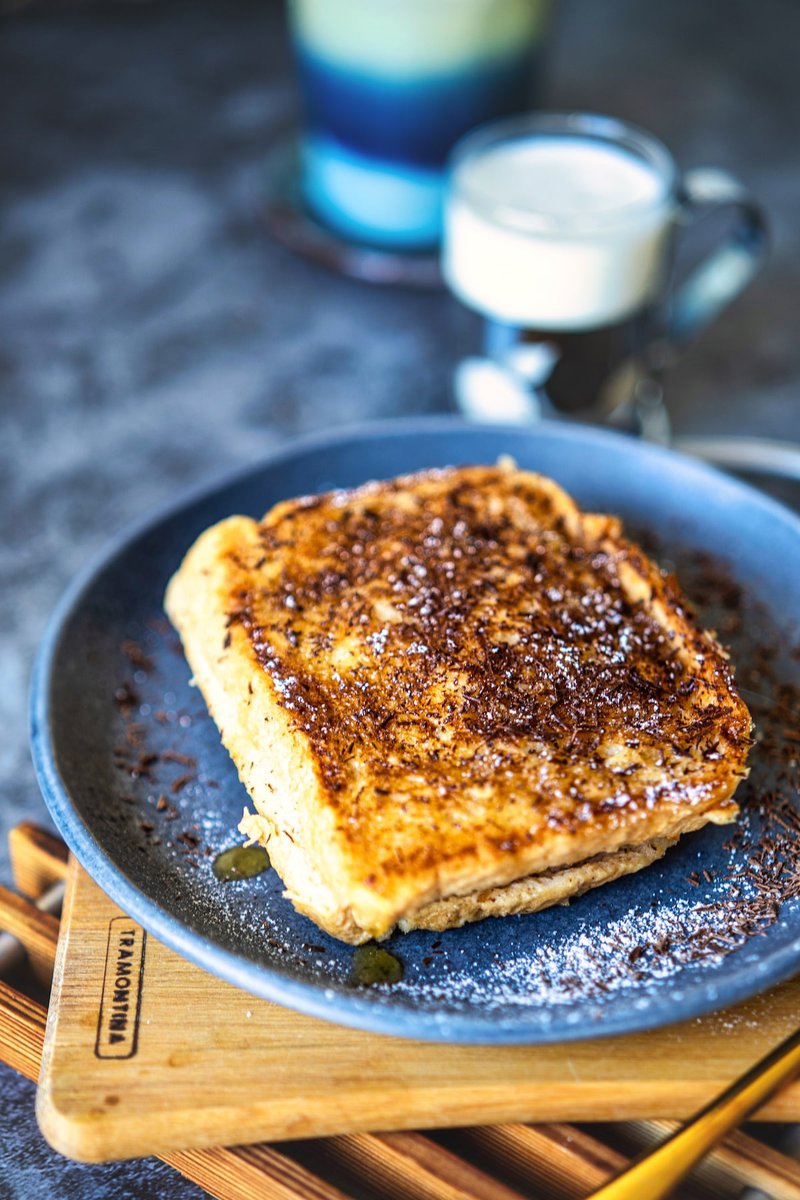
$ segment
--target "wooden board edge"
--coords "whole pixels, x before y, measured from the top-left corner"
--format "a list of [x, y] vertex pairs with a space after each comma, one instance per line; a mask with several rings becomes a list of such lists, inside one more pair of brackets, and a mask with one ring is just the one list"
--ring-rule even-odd
[[[97, 1162], [234, 1143], [239, 1144], [333, 1136], [338, 1134], [438, 1128], [518, 1122], [585, 1122], [688, 1117], [731, 1081], [727, 1078], [690, 1084], [664, 1079], [642, 1083], [624, 1081], [624, 1092], [609, 1106], [609, 1093], [616, 1085], [607, 1079], [590, 1084], [566, 1078], [555, 1083], [533, 1085], [526, 1109], [521, 1109], [519, 1088], [511, 1099], [498, 1096], [497, 1089], [471, 1086], [455, 1097], [452, 1088], [431, 1089], [398, 1116], [396, 1087], [389, 1081], [385, 1090], [372, 1088], [356, 1105], [348, 1096], [346, 1111], [328, 1094], [306, 1098], [299, 1113], [297, 1097], [254, 1105], [250, 1096], [246, 1105], [211, 1106], [204, 1110], [170, 1110], [168, 1122], [158, 1120], [158, 1113], [136, 1115], [104, 1103], [102, 1094], [92, 1109], [71, 1106], [68, 1078], [54, 1087], [50, 1067], [58, 1023], [58, 1008], [74, 908], [79, 891], [80, 869], [72, 859], [68, 871], [62, 935], [59, 939], [36, 1106], [37, 1121], [44, 1137], [57, 1152], [81, 1162]], [[756, 1121], [800, 1121], [800, 1083], [793, 1084], [757, 1113]]]
[[72, 1122], [62, 1119], [52, 1098], [52, 1059], [57, 1037], [61, 994], [72, 913], [74, 905], [79, 866], [74, 857], [70, 856], [66, 874], [66, 887], [61, 917], [60, 933], [58, 939], [35, 1103], [35, 1115], [40, 1132], [51, 1147], [69, 1157], [78, 1157], [69, 1151]]
[[[519, 1105], [519, 1097], [503, 1102], [492, 1096], [475, 1095], [455, 1105], [451, 1095], [428, 1094], [418, 1106], [410, 1105], [398, 1120], [396, 1091], [388, 1089], [384, 1098], [371, 1093], [368, 1102], [344, 1115], [331, 1107], [330, 1099], [307, 1105], [302, 1115], [298, 1115], [296, 1103], [251, 1107], [250, 1111], [231, 1107], [197, 1110], [170, 1110], [169, 1122], [158, 1123], [156, 1114], [143, 1114], [139, 1121], [100, 1106], [90, 1111], [71, 1112], [67, 1093], [58, 1098], [45, 1084], [37, 1098], [37, 1118], [45, 1139], [59, 1153], [81, 1162], [101, 1162], [232, 1144], [287, 1141], [352, 1134], [428, 1130], [513, 1123], [583, 1123], [676, 1118], [675, 1087], [666, 1080], [657, 1086], [628, 1084], [624, 1098], [609, 1110], [607, 1084], [583, 1085], [579, 1097], [568, 1083], [548, 1096], [546, 1107], [538, 1097], [526, 1111]], [[726, 1086], [727, 1080], [682, 1087], [679, 1120], [689, 1117]], [[765, 1107], [754, 1119], [762, 1121], [797, 1120], [800, 1116], [800, 1087], [796, 1087], [788, 1112], [785, 1096]]]

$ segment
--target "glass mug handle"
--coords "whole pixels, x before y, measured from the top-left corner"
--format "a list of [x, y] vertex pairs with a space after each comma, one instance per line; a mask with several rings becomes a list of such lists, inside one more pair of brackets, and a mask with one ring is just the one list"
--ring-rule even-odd
[[723, 170], [712, 168], [697, 168], [687, 172], [682, 178], [681, 203], [678, 218], [678, 232], [724, 210], [730, 211], [734, 219], [733, 227], [720, 243], [674, 287], [669, 302], [665, 333], [669, 344], [679, 345], [702, 330], [741, 292], [760, 268], [766, 256], [768, 241], [767, 226], [763, 211], [740, 182]]

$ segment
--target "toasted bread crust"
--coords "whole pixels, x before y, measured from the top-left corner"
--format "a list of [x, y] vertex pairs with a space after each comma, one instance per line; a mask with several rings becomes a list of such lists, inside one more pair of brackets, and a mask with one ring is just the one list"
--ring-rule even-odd
[[644, 868], [660, 858], [677, 842], [678, 838], [659, 838], [634, 847], [625, 847], [611, 854], [601, 854], [584, 862], [535, 875], [530, 875], [501, 887], [492, 888], [465, 896], [451, 896], [433, 902], [397, 923], [403, 932], [419, 929], [442, 931], [491, 916], [497, 917], [535, 912], [554, 905], [566, 903], [592, 889]]
[[734, 789], [745, 774], [751, 722], [717, 640], [697, 627], [676, 585], [623, 536], [616, 518], [584, 514], [556, 484], [540, 476], [501, 466], [442, 470], [276, 505], [261, 523], [235, 516], [203, 533], [169, 586], [167, 607], [204, 695], [259, 814], [258, 830], [296, 905], [345, 941], [384, 935], [399, 922], [410, 924], [432, 904], [471, 896], [693, 828], [735, 818]]

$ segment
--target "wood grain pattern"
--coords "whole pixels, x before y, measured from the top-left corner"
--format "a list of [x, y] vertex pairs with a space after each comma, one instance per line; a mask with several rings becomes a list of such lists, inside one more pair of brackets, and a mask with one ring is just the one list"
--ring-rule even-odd
[[583, 1130], [564, 1124], [538, 1125], [507, 1124], [502, 1126], [478, 1127], [460, 1132], [460, 1142], [503, 1170], [521, 1188], [529, 1190], [534, 1181], [551, 1196], [560, 1200], [579, 1200], [628, 1165], [629, 1159]]
[[[362, 1182], [366, 1175], [386, 1196], [395, 1195], [403, 1200], [488, 1200], [520, 1200], [517, 1193], [501, 1187], [488, 1176], [417, 1134], [386, 1135], [328, 1139], [317, 1157], [344, 1164]], [[344, 1192], [278, 1150], [266, 1145], [176, 1151], [162, 1156], [163, 1160], [222, 1200], [348, 1200]], [[0, 982], [0, 1058], [31, 1080], [38, 1078], [44, 1043], [46, 1013], [41, 1005]], [[56, 944], [51, 921], [43, 920], [36, 936], [46, 949], [51, 973], [56, 959]], [[29, 906], [28, 933], [43, 915]]]
[[[161, 1156], [163, 1160], [204, 1189], [217, 1200], [348, 1200], [344, 1193], [277, 1150], [267, 1146], [254, 1146], [180, 1151]], [[0, 980], [0, 1060], [34, 1082], [39, 1076], [48, 1013], [42, 1005], [16, 991]]]
[[521, 1195], [470, 1163], [428, 1138], [413, 1132], [378, 1134], [354, 1134], [331, 1138], [319, 1145], [323, 1159], [343, 1166], [367, 1188], [368, 1194], [391, 1200], [524, 1200]]
[[[114, 1061], [97, 1059], [94, 1050], [110, 920], [122, 915], [81, 870], [71, 868], [44, 1075], [39, 1095], [39, 1122], [52, 1145], [75, 1157], [93, 1160], [233, 1142], [304, 1138], [373, 1131], [519, 1122], [620, 1120], [687, 1116], [793, 1030], [800, 1007], [800, 982], [789, 983], [734, 1010], [655, 1032], [616, 1039], [540, 1047], [463, 1047], [416, 1043], [337, 1027], [256, 999], [208, 975], [148, 937], [143, 976], [138, 1048], [134, 1057]], [[800, 1083], [778, 1095], [760, 1114], [762, 1120], [800, 1119]]]
[[31, 822], [22, 822], [10, 831], [8, 841], [13, 879], [16, 887], [24, 896], [36, 899], [55, 883], [66, 878], [68, 851], [65, 845], [59, 838]]
[[[720, 1195], [727, 1189], [736, 1190], [748, 1187], [760, 1189], [773, 1200], [800, 1200], [800, 1163], [740, 1131], [731, 1134], [696, 1167], [693, 1173], [695, 1179], [707, 1187], [711, 1195]], [[625, 1124], [623, 1135], [625, 1143], [636, 1153], [653, 1148], [677, 1128], [675, 1122], [659, 1121], [636, 1121]]]
[[44, 1040], [46, 1012], [42, 1005], [19, 992], [0, 979], [0, 1059], [26, 1078], [34, 1080], [38, 1078]]
[[165, 1161], [202, 1186], [219, 1200], [348, 1200], [347, 1196], [336, 1187], [280, 1152], [268, 1146], [255, 1146], [178, 1151], [162, 1156]]
[[[260, 1145], [165, 1152], [162, 1158], [220, 1200], [346, 1200], [345, 1192], [327, 1178], [326, 1164], [335, 1166], [336, 1182], [347, 1187], [347, 1194], [363, 1195], [366, 1187], [399, 1200], [416, 1200], [422, 1195], [440, 1200], [478, 1200], [516, 1195], [486, 1172], [499, 1175], [525, 1193], [554, 1199], [576, 1200], [628, 1161], [620, 1148], [634, 1152], [663, 1136], [673, 1125], [662, 1121], [636, 1121], [607, 1128], [595, 1125], [593, 1133], [607, 1136], [615, 1148], [584, 1130], [571, 1125], [508, 1125], [462, 1129], [438, 1137], [446, 1146], [418, 1133], [360, 1134], [297, 1143], [292, 1148]], [[681, 1195], [699, 1200], [718, 1200], [739, 1195], [743, 1185], [760, 1188], [776, 1200], [797, 1200], [800, 1164], [752, 1137], [737, 1131], [700, 1166]], [[33, 1080], [38, 1074], [45, 1033], [45, 1009], [0, 981], [0, 1058]], [[0, 929], [8, 911], [26, 937], [36, 940], [43, 964], [52, 970], [57, 955], [53, 921], [15, 896], [5, 907], [0, 902]], [[45, 888], [63, 872], [63, 847], [33, 827], [21, 830], [14, 851], [25, 873], [26, 846], [30, 842]]]
[[38, 910], [22, 897], [0, 885], [0, 929], [10, 934], [25, 946], [32, 967], [39, 981], [45, 985], [49, 983], [52, 972], [52, 947], [58, 936], [59, 922], [58, 917]]

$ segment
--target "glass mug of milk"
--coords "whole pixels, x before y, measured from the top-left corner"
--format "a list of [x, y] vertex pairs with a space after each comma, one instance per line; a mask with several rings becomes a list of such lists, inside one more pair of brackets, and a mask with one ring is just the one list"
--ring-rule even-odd
[[[652, 136], [622, 121], [594, 115], [541, 113], [494, 123], [465, 136], [452, 153], [444, 221], [443, 270], [448, 286], [464, 304], [486, 317], [484, 356], [463, 360], [456, 373], [456, 400], [463, 413], [473, 419], [510, 421], [552, 415], [616, 423], [657, 438], [665, 428], [658, 376], [675, 346], [707, 324], [743, 288], [762, 262], [766, 247], [764, 216], [736, 179], [717, 169], [698, 169], [681, 176], [667, 149]], [[729, 209], [725, 234], [681, 282], [672, 279], [676, 234], [707, 214]]]
[[301, 141], [303, 197], [311, 210], [324, 224], [346, 240], [396, 251], [430, 250], [439, 244], [446, 159], [455, 141], [477, 124], [529, 108], [549, 0], [289, 0], [289, 18], [297, 62], [305, 120]]

